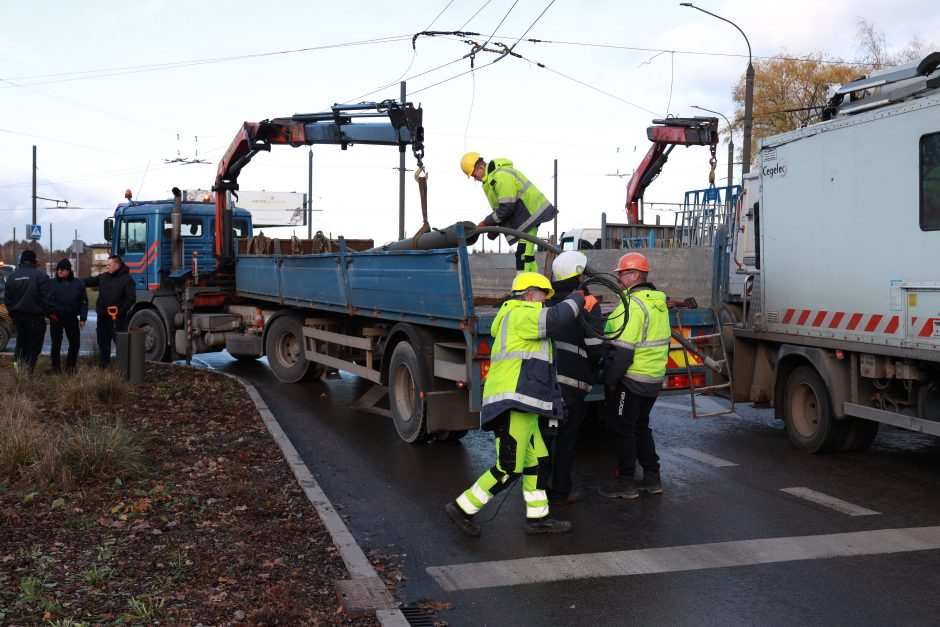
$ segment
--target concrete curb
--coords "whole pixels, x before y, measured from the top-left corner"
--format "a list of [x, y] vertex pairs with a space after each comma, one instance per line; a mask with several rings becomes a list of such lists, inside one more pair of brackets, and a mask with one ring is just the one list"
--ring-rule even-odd
[[[225, 373], [218, 373], [233, 378], [245, 388], [256, 407], [266, 427], [281, 450], [284, 457], [309, 500], [314, 506], [322, 522], [329, 532], [349, 572], [351, 578], [357, 579], [378, 578], [377, 573], [359, 546], [285, 433], [255, 387], [251, 384], [236, 376]], [[383, 627], [408, 627], [410, 624], [399, 609], [376, 611], [376, 617]]]

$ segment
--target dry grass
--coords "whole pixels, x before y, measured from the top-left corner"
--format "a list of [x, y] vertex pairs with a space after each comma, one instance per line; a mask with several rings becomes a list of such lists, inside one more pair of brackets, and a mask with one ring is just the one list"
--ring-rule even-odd
[[104, 372], [83, 363], [74, 375], [43, 375], [41, 361], [33, 376], [26, 376], [12, 368], [0, 370], [0, 388], [7, 392], [0, 401], [0, 480], [11, 483], [24, 482], [42, 487], [55, 485], [68, 487], [94, 477], [121, 476], [142, 469], [142, 443], [139, 437], [123, 426], [119, 418], [99, 418], [102, 408], [125, 398], [131, 394], [131, 387], [112, 371]]

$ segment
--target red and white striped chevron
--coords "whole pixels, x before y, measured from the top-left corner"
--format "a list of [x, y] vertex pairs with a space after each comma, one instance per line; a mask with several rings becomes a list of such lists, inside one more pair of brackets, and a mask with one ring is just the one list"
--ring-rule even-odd
[[[851, 331], [851, 332], [887, 335], [903, 335], [904, 330], [901, 326], [901, 316], [895, 315], [852, 313], [835, 311], [796, 309], [786, 309], [780, 324], [784, 324], [813, 329]], [[933, 335], [934, 322], [940, 318], [928, 317], [912, 317], [910, 326], [913, 336], [920, 337], [929, 337]]]

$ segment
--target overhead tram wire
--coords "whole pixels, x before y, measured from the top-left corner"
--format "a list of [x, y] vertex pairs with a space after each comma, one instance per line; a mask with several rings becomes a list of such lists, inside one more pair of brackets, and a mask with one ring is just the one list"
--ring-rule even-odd
[[[174, 69], [192, 66], [248, 60], [273, 56], [293, 54], [339, 48], [379, 44], [407, 40], [412, 36], [408, 35], [396, 35], [357, 41], [303, 48], [202, 59], [165, 63], [87, 70], [68, 73], [58, 73], [11, 77], [6, 77], [11, 81], [51, 77], [74, 77], [14, 86], [23, 88], [34, 85], [117, 76], [128, 74]], [[0, 87], [0, 89], [10, 89], [11, 87]]]

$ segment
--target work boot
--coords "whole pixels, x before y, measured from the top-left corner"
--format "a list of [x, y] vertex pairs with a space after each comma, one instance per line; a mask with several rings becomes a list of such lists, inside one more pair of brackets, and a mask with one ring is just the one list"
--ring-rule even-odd
[[636, 488], [641, 491], [645, 491], [651, 494], [661, 494], [663, 490], [660, 477], [660, 473], [657, 471], [644, 471], [643, 479], [636, 483]]
[[581, 502], [583, 499], [582, 495], [576, 491], [572, 491], [567, 496], [563, 497], [560, 496], [550, 497], [549, 502], [550, 506], [554, 507], [572, 505]]
[[598, 488], [598, 494], [604, 497], [611, 498], [616, 498], [633, 499], [639, 496], [634, 479], [617, 476], [614, 479]]
[[572, 524], [568, 521], [557, 520], [546, 516], [545, 518], [527, 519], [526, 526], [526, 533], [530, 535], [549, 534], [557, 534], [570, 532], [572, 528]]
[[479, 524], [474, 521], [473, 516], [464, 513], [455, 502], [449, 502], [445, 507], [445, 511], [450, 518], [458, 527], [464, 533], [473, 537], [477, 537], [481, 535], [481, 530]]

